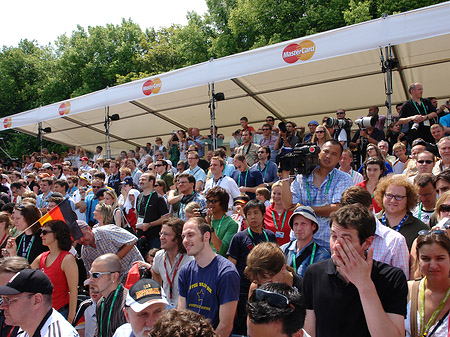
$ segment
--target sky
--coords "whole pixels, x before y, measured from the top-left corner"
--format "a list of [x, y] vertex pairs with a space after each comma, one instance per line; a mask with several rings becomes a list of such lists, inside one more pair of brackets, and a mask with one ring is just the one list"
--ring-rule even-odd
[[41, 46], [54, 42], [58, 36], [66, 33], [69, 37], [79, 24], [84, 27], [111, 24], [120, 24], [123, 18], [131, 20], [140, 25], [141, 29], [152, 27], [167, 27], [174, 23], [183, 25], [187, 23], [186, 15], [188, 11], [195, 11], [202, 16], [207, 11], [206, 0], [149, 0], [145, 1], [137, 0], [108, 0], [89, 0], [66, 1], [45, 0], [35, 1], [25, 0], [19, 1], [3, 0], [0, 5], [0, 46], [17, 46], [21, 39], [36, 40]]

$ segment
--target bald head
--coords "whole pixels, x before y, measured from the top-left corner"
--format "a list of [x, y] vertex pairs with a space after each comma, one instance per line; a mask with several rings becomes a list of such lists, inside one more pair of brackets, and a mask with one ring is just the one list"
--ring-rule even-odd
[[99, 264], [100, 263], [107, 267], [107, 270], [112, 271], [119, 272], [121, 271], [121, 267], [120, 260], [116, 254], [109, 253], [100, 256], [95, 259], [93, 263]]

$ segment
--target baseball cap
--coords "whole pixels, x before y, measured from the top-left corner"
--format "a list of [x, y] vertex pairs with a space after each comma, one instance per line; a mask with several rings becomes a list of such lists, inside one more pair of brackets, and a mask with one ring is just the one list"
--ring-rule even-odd
[[89, 158], [87, 157], [82, 157], [81, 160], [84, 161], [89, 161]]
[[314, 233], [318, 230], [319, 226], [314, 210], [311, 207], [307, 206], [300, 206], [295, 209], [293, 213], [289, 219], [289, 225], [291, 229], [293, 229], [293, 225], [294, 217], [297, 215], [301, 215], [315, 223], [317, 225], [316, 228], [313, 233]]
[[85, 172], [81, 174], [80, 178], [85, 180], [89, 182], [87, 183], [91, 183], [92, 178], [91, 174], [87, 173], [89, 172]]
[[122, 184], [131, 185], [133, 185], [133, 181], [132, 177], [128, 176], [123, 179]]
[[320, 124], [315, 120], [313, 120], [309, 122], [308, 125], [308, 126], [312, 124], [317, 126]]
[[42, 166], [43, 169], [47, 169], [52, 168], [52, 165], [49, 163], [44, 163]]
[[53, 290], [53, 286], [49, 278], [45, 274], [45, 273], [38, 269], [25, 269], [12, 276], [12, 277], [5, 286], [0, 286], [0, 295], [14, 295], [26, 292], [31, 293], [52, 294]]
[[133, 311], [138, 312], [142, 311], [149, 306], [155, 304], [160, 303], [168, 305], [167, 301], [162, 295], [160, 284], [155, 281], [156, 280], [144, 278], [138, 281], [130, 288], [126, 298], [126, 306], [130, 306]]
[[244, 204], [244, 205], [250, 200], [248, 196], [246, 195], [240, 195], [235, 198], [233, 203], [234, 205], [239, 204]]

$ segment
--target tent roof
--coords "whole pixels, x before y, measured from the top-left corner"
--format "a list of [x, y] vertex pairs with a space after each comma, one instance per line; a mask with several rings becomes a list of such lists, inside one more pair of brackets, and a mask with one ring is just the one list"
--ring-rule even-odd
[[43, 138], [70, 145], [76, 145], [92, 151], [98, 145], [106, 145], [104, 121], [107, 107], [110, 115], [118, 113], [121, 120], [112, 122], [110, 129], [112, 154], [145, 143], [157, 136], [169, 136], [173, 130], [197, 127], [201, 130], [208, 130], [210, 126], [208, 83], [215, 82], [215, 92], [224, 92], [226, 100], [216, 103], [216, 124], [222, 133], [228, 136], [239, 126], [239, 118], [245, 115], [254, 126], [260, 126], [267, 115], [273, 115], [280, 119], [293, 121], [300, 125], [306, 125], [312, 119], [320, 120], [326, 116], [333, 116], [337, 108], [346, 108], [347, 116], [353, 119], [366, 114], [369, 106], [384, 107], [386, 98], [384, 87], [385, 74], [381, 71], [380, 48], [391, 45], [399, 62], [399, 67], [393, 73], [393, 86], [392, 105], [408, 100], [407, 88], [410, 82], [419, 81], [423, 83], [426, 95], [444, 98], [449, 97], [448, 80], [450, 56], [450, 1], [436, 5], [386, 17], [269, 46], [180, 69], [149, 78], [139, 80], [3, 118], [3, 129], [13, 128], [34, 135], [38, 133], [38, 122], [43, 122], [43, 127], [51, 126], [53, 132], [45, 134]]

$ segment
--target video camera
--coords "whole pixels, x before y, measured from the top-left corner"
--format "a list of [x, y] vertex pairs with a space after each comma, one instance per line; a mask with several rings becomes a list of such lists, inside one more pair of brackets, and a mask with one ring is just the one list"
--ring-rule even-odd
[[346, 118], [347, 119], [338, 119], [330, 117], [326, 119], [326, 127], [329, 128], [333, 127], [336, 129], [350, 129], [352, 125], [353, 124], [351, 120]]
[[376, 125], [377, 119], [376, 117], [365, 117], [355, 120], [355, 124], [358, 125], [359, 129], [362, 130], [367, 130], [365, 129], [369, 127], [373, 127]]
[[280, 171], [287, 170], [294, 174], [302, 174], [306, 175], [310, 174], [319, 163], [319, 159], [320, 147], [315, 144], [311, 143], [299, 143], [289, 152], [279, 157]]

